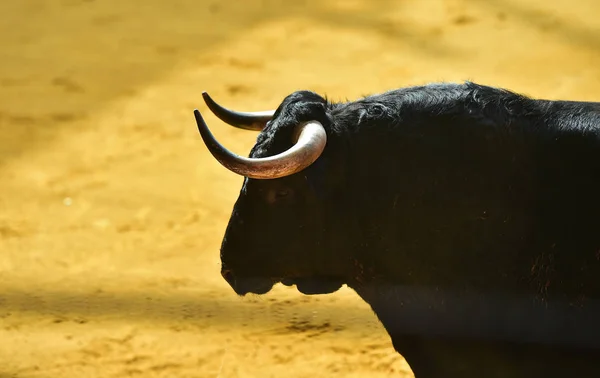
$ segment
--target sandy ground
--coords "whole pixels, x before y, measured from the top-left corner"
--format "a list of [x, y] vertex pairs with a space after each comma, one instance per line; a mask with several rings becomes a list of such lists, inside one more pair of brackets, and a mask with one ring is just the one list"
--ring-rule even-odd
[[236, 1], [2, 0], [0, 10], [0, 377], [308, 377], [408, 377], [413, 375], [368, 307], [348, 288], [328, 296], [303, 296], [294, 289], [280, 286], [264, 297], [238, 298], [219, 275], [218, 247], [242, 179], [220, 167], [209, 155], [196, 131], [192, 111], [197, 106], [224, 144], [246, 155], [257, 135], [225, 126], [207, 112], [199, 94], [205, 89], [226, 106], [244, 110], [275, 108], [284, 96], [296, 89], [312, 89], [335, 99], [345, 99], [407, 85], [468, 79], [541, 97], [600, 100], [600, 3], [596, 0], [484, 0], [378, 0], [300, 1], [252, 0]]

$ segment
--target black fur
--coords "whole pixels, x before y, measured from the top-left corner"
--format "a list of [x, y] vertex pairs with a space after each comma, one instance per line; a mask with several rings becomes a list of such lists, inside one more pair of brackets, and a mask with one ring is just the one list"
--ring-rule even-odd
[[325, 126], [329, 141], [323, 155], [305, 171], [277, 180], [245, 180], [222, 243], [221, 258], [226, 278], [238, 294], [268, 292], [274, 283], [296, 284], [300, 291], [310, 294], [334, 292], [345, 283], [369, 303], [389, 333], [397, 351], [405, 357], [418, 378], [447, 377], [600, 377], [600, 150], [600, 103], [536, 100], [508, 91], [467, 82], [463, 84], [436, 84], [400, 89], [350, 102], [334, 103], [310, 91], [298, 91], [286, 97], [265, 129], [259, 135], [250, 157], [270, 156], [291, 147], [292, 127], [302, 121], [317, 120]]

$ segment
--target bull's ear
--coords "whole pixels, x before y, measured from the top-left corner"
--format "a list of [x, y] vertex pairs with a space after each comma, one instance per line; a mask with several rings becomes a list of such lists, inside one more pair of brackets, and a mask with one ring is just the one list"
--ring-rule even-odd
[[309, 170], [307, 169], [304, 176], [307, 184], [309, 188], [316, 197], [323, 200], [326, 196], [325, 194], [326, 190], [326, 184], [327, 166], [326, 157], [322, 155], [319, 159], [313, 163]]
[[336, 193], [342, 185], [343, 162], [337, 162], [326, 149], [326, 152], [321, 155], [309, 168], [305, 174], [305, 179], [309, 188], [318, 199], [322, 200], [326, 200]]

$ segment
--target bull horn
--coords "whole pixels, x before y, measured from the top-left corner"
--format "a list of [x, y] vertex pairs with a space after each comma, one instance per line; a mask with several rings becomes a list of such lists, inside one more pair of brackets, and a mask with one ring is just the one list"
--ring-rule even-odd
[[230, 110], [218, 104], [209, 96], [207, 92], [202, 92], [203, 99], [210, 110], [220, 119], [224, 122], [235, 127], [247, 130], [257, 131], [261, 131], [269, 120], [271, 120], [275, 112], [274, 110], [253, 112], [243, 112]]
[[228, 150], [217, 141], [209, 129], [197, 108], [194, 112], [199, 132], [211, 154], [225, 167], [235, 173], [249, 178], [260, 179], [273, 179], [291, 175], [304, 169], [317, 160], [325, 148], [327, 136], [322, 124], [316, 121], [311, 121], [297, 125], [294, 131], [294, 144], [291, 148], [277, 155], [261, 158], [248, 158], [237, 155]]

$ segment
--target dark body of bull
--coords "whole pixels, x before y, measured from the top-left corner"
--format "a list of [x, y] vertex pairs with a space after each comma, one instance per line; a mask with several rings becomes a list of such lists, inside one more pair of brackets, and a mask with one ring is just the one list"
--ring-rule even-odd
[[269, 292], [274, 283], [294, 284], [305, 294], [329, 293], [346, 284], [357, 292], [373, 309], [391, 337], [395, 349], [406, 358], [417, 378], [448, 377], [600, 377], [600, 103], [535, 100], [505, 90], [468, 83], [460, 84], [437, 84], [399, 89], [352, 102], [333, 103], [310, 91], [298, 91], [286, 97], [260, 135], [249, 156], [256, 158], [271, 156], [291, 148], [293, 126], [312, 119], [321, 123], [327, 134], [327, 146], [317, 160], [305, 169], [288, 176], [265, 180], [245, 178], [221, 247], [223, 274], [238, 294]]

